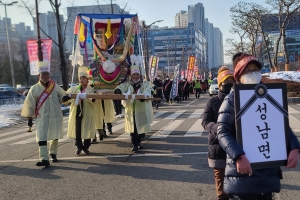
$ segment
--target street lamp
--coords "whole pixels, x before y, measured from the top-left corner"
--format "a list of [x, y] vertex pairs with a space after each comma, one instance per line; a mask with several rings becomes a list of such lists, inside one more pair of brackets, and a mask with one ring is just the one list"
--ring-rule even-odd
[[11, 6], [16, 3], [19, 3], [16, 1], [14, 1], [10, 3], [5, 4], [0, 0], [0, 4], [4, 6], [5, 8], [6, 28], [7, 43], [9, 56], [10, 65], [11, 69], [12, 83], [14, 90], [16, 86], [15, 81], [15, 77], [13, 64], [11, 54], [10, 43], [8, 31], [7, 12], [6, 6]]
[[146, 78], [148, 82], [149, 80], [149, 75], [148, 71], [149, 63], [148, 64], [149, 60], [149, 56], [148, 43], [148, 39], [147, 32], [148, 28], [150, 28], [153, 24], [158, 23], [164, 21], [162, 20], [158, 20], [154, 22], [149, 25], [146, 25], [144, 20], [143, 22], [143, 26], [144, 40], [144, 47], [146, 52], [144, 57], [145, 61]]

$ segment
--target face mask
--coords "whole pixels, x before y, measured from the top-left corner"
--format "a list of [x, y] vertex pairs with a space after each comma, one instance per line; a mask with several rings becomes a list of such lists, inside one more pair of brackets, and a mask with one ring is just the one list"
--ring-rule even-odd
[[232, 83], [228, 83], [230, 84], [222, 85], [222, 91], [227, 94], [229, 94], [231, 89], [233, 85]]
[[166, 78], [166, 80], [169, 80], [169, 78]]
[[256, 84], [260, 83], [260, 82], [262, 78], [262, 76], [260, 72], [251, 72], [253, 73], [249, 73], [242, 76], [244, 81], [244, 84]]
[[137, 83], [141, 80], [139, 79], [137, 81], [131, 80], [135, 83]]

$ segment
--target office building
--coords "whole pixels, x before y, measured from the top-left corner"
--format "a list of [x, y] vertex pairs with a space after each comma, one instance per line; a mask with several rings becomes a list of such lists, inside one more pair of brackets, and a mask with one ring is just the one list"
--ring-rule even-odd
[[206, 41], [204, 36], [199, 29], [195, 34], [194, 23], [189, 23], [188, 27], [182, 28], [170, 28], [148, 29], [148, 43], [149, 55], [155, 55], [160, 57], [159, 65], [159, 69], [165, 73], [174, 71], [174, 66], [180, 63], [180, 69], [184, 71], [187, 67], [188, 56], [193, 55], [197, 56], [197, 62], [196, 64], [200, 67], [207, 62], [203, 60], [206, 56]]

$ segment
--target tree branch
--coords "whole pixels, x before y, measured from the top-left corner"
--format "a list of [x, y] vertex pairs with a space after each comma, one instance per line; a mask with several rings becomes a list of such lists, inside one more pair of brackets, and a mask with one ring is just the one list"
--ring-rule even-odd
[[[32, 13], [32, 9], [31, 11], [30, 9], [23, 0], [20, 1], [22, 2], [24, 6], [27, 10], [31, 16], [35, 24], [36, 24], [36, 19], [35, 21], [34, 17]], [[52, 36], [51, 38], [40, 26], [38, 27], [42, 32], [43, 33], [49, 38], [52, 39], [52, 40], [55, 45], [59, 46], [57, 42], [53, 40]]]

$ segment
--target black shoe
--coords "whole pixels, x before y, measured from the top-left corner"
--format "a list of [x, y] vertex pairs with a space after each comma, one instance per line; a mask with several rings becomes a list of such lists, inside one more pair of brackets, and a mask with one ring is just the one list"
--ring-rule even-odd
[[139, 149], [143, 149], [143, 146], [139, 145], [138, 148]]
[[83, 151], [85, 155], [90, 154], [89, 150], [87, 149], [83, 149]]
[[139, 151], [138, 150], [138, 146], [134, 146], [131, 150], [135, 152]]
[[80, 155], [82, 150], [82, 149], [77, 147], [75, 153], [76, 155]]
[[54, 154], [50, 154], [51, 160], [53, 162], [58, 162], [57, 156]]
[[37, 162], [36, 165], [37, 166], [42, 166], [46, 167], [50, 165], [50, 162], [47, 160], [42, 160], [41, 162]]
[[104, 131], [103, 136], [105, 139], [107, 136], [106, 131]]
[[109, 134], [113, 134], [113, 132], [111, 131], [109, 131]]
[[95, 138], [93, 139], [92, 139], [91, 143], [93, 144], [97, 143], [97, 139]]
[[103, 141], [104, 135], [100, 135], [100, 141]]

